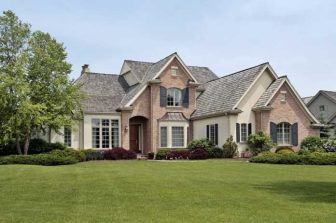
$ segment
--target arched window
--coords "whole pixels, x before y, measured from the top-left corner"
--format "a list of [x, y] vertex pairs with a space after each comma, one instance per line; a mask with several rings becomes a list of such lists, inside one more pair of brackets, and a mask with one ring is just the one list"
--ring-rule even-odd
[[278, 124], [277, 125], [277, 144], [282, 145], [290, 145], [292, 140], [291, 137], [291, 125], [289, 123], [283, 122]]
[[182, 94], [180, 89], [175, 88], [171, 88], [167, 90], [167, 106], [172, 107], [181, 106], [181, 101], [182, 99], [181, 94]]

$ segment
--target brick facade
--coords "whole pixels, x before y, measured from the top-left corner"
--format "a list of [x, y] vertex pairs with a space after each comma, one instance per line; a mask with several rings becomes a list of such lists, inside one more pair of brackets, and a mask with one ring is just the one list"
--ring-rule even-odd
[[[277, 124], [283, 122], [287, 122], [291, 124], [298, 123], [298, 142], [300, 143], [306, 136], [311, 135], [319, 135], [320, 130], [312, 127], [308, 114], [305, 110], [300, 104], [286, 83], [278, 90], [278, 91], [273, 98], [270, 103], [272, 109], [267, 111], [262, 111], [256, 112], [256, 131], [262, 131], [270, 134], [270, 122], [273, 122]], [[285, 97], [285, 101], [281, 101], [284, 99], [284, 95], [280, 92], [286, 92]], [[299, 146], [293, 148], [296, 150], [299, 150]]]

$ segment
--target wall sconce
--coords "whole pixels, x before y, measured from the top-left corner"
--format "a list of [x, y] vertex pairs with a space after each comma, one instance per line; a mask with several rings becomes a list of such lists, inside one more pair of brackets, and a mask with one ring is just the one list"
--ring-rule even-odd
[[126, 125], [124, 129], [124, 132], [128, 132], [128, 125]]

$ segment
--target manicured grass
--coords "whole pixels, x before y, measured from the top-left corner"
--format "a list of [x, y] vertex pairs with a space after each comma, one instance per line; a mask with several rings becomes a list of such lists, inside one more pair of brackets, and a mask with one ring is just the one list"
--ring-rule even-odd
[[242, 161], [220, 160], [210, 160], [208, 161], [181, 161], [177, 162], [157, 161], [107, 161], [82, 163], [74, 165], [51, 167], [20, 165], [0, 166], [0, 222], [29, 222], [34, 223], [43, 222], [138, 222], [238, 222], [336, 222], [336, 166], [313, 166], [253, 164]]

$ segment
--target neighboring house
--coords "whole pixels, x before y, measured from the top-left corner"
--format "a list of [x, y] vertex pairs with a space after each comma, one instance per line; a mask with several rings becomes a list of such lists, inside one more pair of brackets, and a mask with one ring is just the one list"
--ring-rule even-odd
[[219, 78], [208, 67], [187, 66], [176, 52], [159, 61], [154, 63], [125, 60], [122, 66], [120, 74], [109, 74], [93, 73], [89, 71], [88, 65], [84, 65], [81, 76], [77, 80], [88, 97], [83, 103], [85, 119], [71, 129], [65, 129], [64, 135], [51, 134], [49, 138], [53, 141], [62, 141], [75, 148], [85, 148], [104, 149], [120, 146], [141, 153], [155, 152], [162, 148], [185, 148], [191, 139], [208, 138], [221, 148], [228, 136], [233, 135], [239, 147], [239, 151], [243, 151], [247, 146], [246, 142], [249, 135], [259, 131], [263, 131], [271, 135], [274, 141], [281, 145], [290, 146], [297, 149], [301, 140], [308, 135], [319, 134], [319, 122], [309, 111], [287, 78], [277, 76], [270, 65], [266, 63]]
[[[305, 101], [306, 99], [306, 104], [309, 109], [316, 118], [321, 122], [330, 126], [331, 127], [335, 127], [336, 123], [336, 92], [332, 91], [330, 91], [320, 90], [315, 96], [304, 98]], [[307, 98], [311, 98], [308, 101]]]

